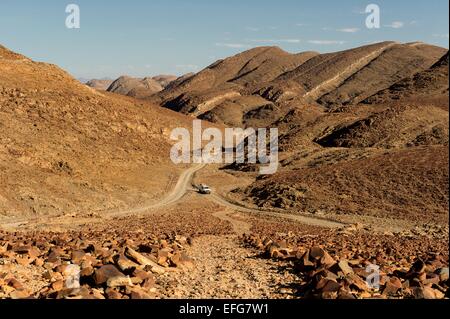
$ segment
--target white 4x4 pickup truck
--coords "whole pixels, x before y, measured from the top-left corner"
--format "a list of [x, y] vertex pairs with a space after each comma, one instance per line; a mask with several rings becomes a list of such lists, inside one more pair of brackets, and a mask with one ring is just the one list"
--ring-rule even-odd
[[198, 186], [199, 193], [202, 194], [211, 194], [211, 188], [209, 186], [202, 184]]

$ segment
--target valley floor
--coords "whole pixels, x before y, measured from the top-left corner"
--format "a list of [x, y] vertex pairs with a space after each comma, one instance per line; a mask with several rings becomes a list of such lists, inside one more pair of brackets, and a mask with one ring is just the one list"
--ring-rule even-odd
[[[217, 188], [217, 192], [208, 197], [197, 194], [192, 185], [210, 178], [212, 174], [228, 180], [224, 185], [231, 187], [233, 176], [215, 170], [198, 166], [186, 170], [166, 197], [154, 205], [87, 218], [63, 216], [52, 220], [20, 222], [3, 225], [4, 232], [0, 231], [0, 297], [18, 298], [25, 297], [50, 298], [292, 298], [314, 297], [329, 298], [386, 298], [425, 297], [441, 298], [447, 293], [446, 282], [448, 275], [448, 228], [435, 237], [405, 230], [401, 232], [377, 232], [369, 225], [345, 223], [336, 219], [295, 214], [284, 214], [247, 208], [222, 196], [227, 187]], [[365, 268], [369, 262], [382, 266], [382, 289], [372, 290], [364, 286]], [[78, 264], [82, 270], [81, 289], [69, 289], [64, 285], [66, 264]], [[102, 267], [112, 265], [117, 271], [114, 276], [127, 276], [132, 281], [118, 284], [98, 281]], [[130, 247], [152, 261], [147, 263], [128, 254]], [[131, 266], [123, 266], [118, 259], [125, 259]], [[351, 270], [340, 264], [351, 264]], [[318, 257], [310, 257], [315, 250]]]

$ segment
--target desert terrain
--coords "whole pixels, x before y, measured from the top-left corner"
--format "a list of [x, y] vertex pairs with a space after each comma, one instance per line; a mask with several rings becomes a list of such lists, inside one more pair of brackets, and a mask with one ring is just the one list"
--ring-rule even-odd
[[[258, 47], [216, 62], [198, 73], [181, 76], [151, 76], [140, 79], [123, 76], [114, 81], [94, 80], [84, 85], [55, 65], [37, 62], [0, 46], [0, 270], [0, 298], [100, 299], [209, 298], [291, 299], [304, 298], [340, 299], [389, 298], [443, 299], [449, 297], [448, 242], [449, 165], [448, 50], [423, 43], [384, 42], [335, 53], [307, 52], [292, 54], [275, 47]], [[172, 164], [170, 158], [171, 130], [180, 126], [190, 129], [195, 118], [202, 120], [205, 127], [278, 127], [280, 134], [280, 167], [275, 175], [259, 176], [257, 164]], [[368, 286], [370, 265], [379, 267], [379, 287]], [[80, 287], [68, 286], [74, 267], [80, 270]], [[210, 195], [200, 195], [195, 186], [203, 183], [213, 187]]]

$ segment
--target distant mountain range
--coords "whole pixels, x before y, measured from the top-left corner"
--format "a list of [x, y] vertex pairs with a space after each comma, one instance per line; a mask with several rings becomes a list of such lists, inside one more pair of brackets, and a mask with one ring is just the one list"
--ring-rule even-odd
[[147, 98], [161, 91], [172, 83], [178, 79], [182, 79], [186, 76], [179, 77], [172, 75], [157, 75], [157, 76], [142, 78], [137, 78], [126, 76], [122, 76], [114, 80], [106, 78], [104, 79], [96, 79], [86, 80], [84, 83], [88, 86], [98, 90], [111, 92], [137, 98]]

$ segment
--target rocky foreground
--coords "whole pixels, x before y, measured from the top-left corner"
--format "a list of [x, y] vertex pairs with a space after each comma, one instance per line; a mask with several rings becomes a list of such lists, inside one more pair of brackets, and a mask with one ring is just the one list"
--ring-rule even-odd
[[[300, 225], [275, 219], [265, 220], [243, 216], [230, 215], [225, 219], [203, 212], [185, 212], [139, 218], [128, 218], [104, 221], [82, 230], [59, 232], [35, 231], [15, 233], [0, 231], [0, 298], [117, 299], [190, 298], [220, 297], [225, 298], [312, 298], [335, 299], [392, 298], [440, 299], [449, 298], [448, 239], [436, 239], [428, 236], [378, 235], [369, 232], [357, 224], [338, 231]], [[251, 232], [239, 236], [233, 233], [233, 227], [238, 223], [250, 225]], [[369, 286], [368, 282], [376, 285], [370, 265], [379, 267], [379, 287]], [[79, 268], [79, 286], [76, 278], [77, 272]]]
[[[450, 296], [448, 281], [449, 277], [448, 258], [441, 255], [431, 253], [423, 259], [415, 256], [407, 259], [395, 260], [395, 254], [387, 255], [382, 249], [378, 249], [377, 257], [371, 257], [367, 251], [350, 245], [340, 253], [348, 258], [336, 258], [336, 254], [331, 255], [328, 251], [319, 246], [290, 246], [284, 241], [274, 241], [267, 237], [261, 237], [257, 235], [245, 236], [245, 242], [262, 250], [265, 256], [285, 261], [300, 276], [300, 283], [290, 291], [297, 295], [306, 298], [338, 299], [387, 298], [441, 299]], [[374, 275], [376, 269], [380, 269], [378, 280]], [[387, 249], [392, 253], [392, 248]]]
[[[124, 299], [148, 299], [160, 296], [155, 283], [158, 277], [174, 271], [181, 271], [194, 267], [192, 260], [185, 254], [185, 247], [191, 245], [193, 237], [213, 232], [217, 234], [228, 233], [229, 226], [216, 220], [212, 221], [198, 212], [167, 216], [161, 215], [143, 219], [135, 218], [119, 219], [81, 231], [55, 232], [34, 231], [13, 233], [0, 231], [0, 298], [9, 298], [20, 299], [25, 298]], [[73, 265], [78, 266], [80, 287], [72, 286], [76, 274]], [[200, 220], [214, 227], [196, 227]]]

